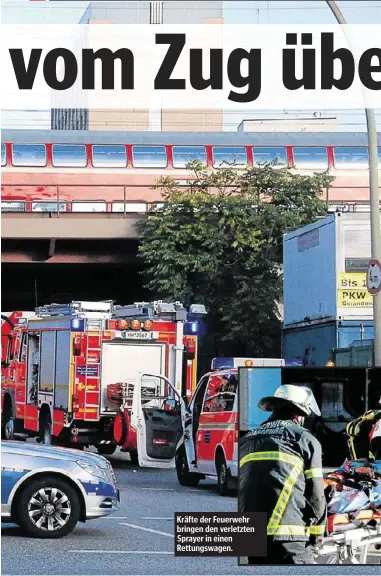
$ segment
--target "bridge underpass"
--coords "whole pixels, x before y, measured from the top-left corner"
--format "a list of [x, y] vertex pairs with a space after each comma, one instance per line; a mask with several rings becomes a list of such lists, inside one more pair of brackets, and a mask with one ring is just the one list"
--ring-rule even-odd
[[142, 263], [137, 259], [138, 235], [136, 224], [143, 216], [128, 214], [33, 213], [12, 214], [2, 214], [2, 311], [18, 310], [32, 310], [35, 306], [55, 302], [60, 303], [72, 300], [101, 300], [110, 299], [126, 304], [149, 297], [148, 293], [143, 290]]
[[59, 303], [74, 300], [101, 300], [110, 299], [127, 304], [150, 296], [143, 288], [143, 279], [140, 273], [143, 267], [137, 258], [137, 241], [127, 240], [106, 240], [88, 241], [58, 240], [54, 241], [42, 240], [2, 240], [2, 311], [9, 311], [18, 309], [33, 310], [35, 306], [55, 302]]

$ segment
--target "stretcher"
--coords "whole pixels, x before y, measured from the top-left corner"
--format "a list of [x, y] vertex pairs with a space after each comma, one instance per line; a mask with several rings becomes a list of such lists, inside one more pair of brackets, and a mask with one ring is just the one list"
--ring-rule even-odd
[[[354, 514], [331, 514], [328, 516], [327, 529], [329, 535], [317, 538], [314, 548], [314, 554], [317, 563], [322, 563], [323, 557], [328, 557], [324, 563], [331, 564], [341, 564], [345, 563], [358, 564], [366, 564], [368, 557], [370, 547], [373, 546], [377, 549], [381, 549], [381, 510], [368, 510], [360, 511]], [[379, 563], [381, 563], [381, 554], [380, 559]]]

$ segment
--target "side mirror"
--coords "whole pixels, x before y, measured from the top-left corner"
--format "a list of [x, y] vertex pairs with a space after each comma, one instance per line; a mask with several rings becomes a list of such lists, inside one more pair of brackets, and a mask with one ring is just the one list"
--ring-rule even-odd
[[175, 410], [177, 406], [176, 400], [174, 399], [166, 399], [164, 403], [164, 410], [168, 412]]

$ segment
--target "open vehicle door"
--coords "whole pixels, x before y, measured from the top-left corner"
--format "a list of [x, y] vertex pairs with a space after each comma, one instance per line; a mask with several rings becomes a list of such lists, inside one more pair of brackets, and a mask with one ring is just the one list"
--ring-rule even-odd
[[[139, 466], [144, 467], [174, 469], [176, 449], [182, 439], [184, 431], [183, 426], [185, 414], [185, 404], [178, 392], [166, 377], [159, 375], [138, 373], [138, 382], [134, 389], [134, 393], [131, 418], [131, 422], [137, 432], [137, 443]], [[147, 402], [142, 403], [142, 393], [143, 379], [154, 378], [164, 381], [167, 386], [158, 387], [165, 390], [164, 395], [154, 396]]]

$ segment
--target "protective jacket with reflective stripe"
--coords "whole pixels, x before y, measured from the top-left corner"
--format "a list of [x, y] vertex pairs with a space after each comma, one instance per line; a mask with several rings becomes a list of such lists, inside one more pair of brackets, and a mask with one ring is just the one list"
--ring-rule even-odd
[[257, 429], [247, 434], [240, 442], [239, 508], [241, 512], [266, 512], [268, 516], [267, 534], [275, 540], [286, 541], [292, 540], [305, 541], [314, 536], [323, 535], [325, 531], [326, 517], [326, 503], [322, 473], [322, 455], [320, 443], [310, 432], [292, 420], [277, 420], [270, 418]]
[[376, 423], [381, 420], [381, 410], [370, 410], [348, 424], [346, 428], [346, 432], [348, 437], [350, 456], [352, 460], [356, 460], [364, 458], [368, 458], [373, 459], [374, 457], [371, 451], [370, 440], [370, 432]]

